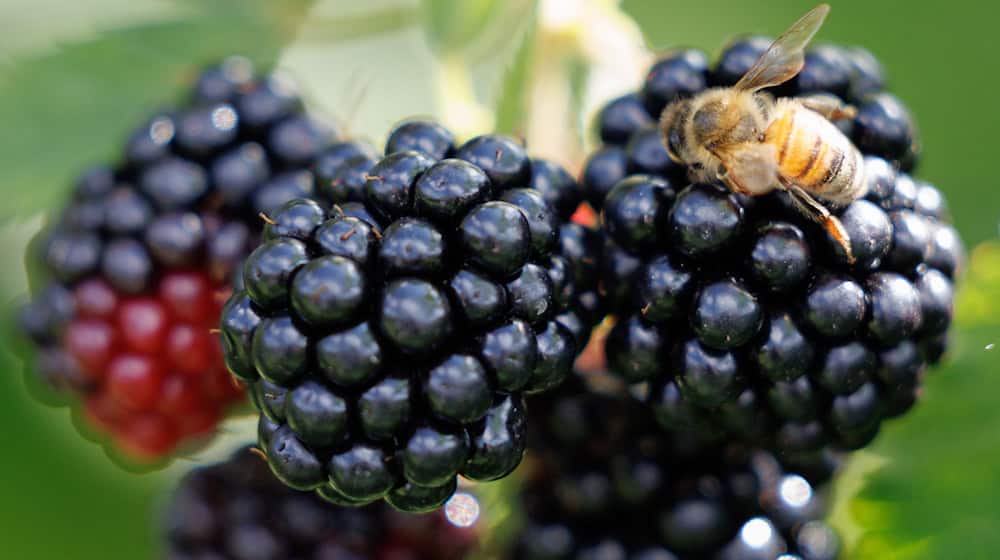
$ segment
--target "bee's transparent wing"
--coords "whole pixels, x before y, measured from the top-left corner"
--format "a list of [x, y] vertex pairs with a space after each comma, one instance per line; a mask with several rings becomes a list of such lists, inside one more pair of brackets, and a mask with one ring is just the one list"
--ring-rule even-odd
[[781, 84], [793, 77], [801, 70], [804, 64], [804, 49], [819, 29], [830, 10], [829, 4], [821, 4], [804, 15], [776, 40], [734, 87], [741, 90], [755, 91], [764, 88]]

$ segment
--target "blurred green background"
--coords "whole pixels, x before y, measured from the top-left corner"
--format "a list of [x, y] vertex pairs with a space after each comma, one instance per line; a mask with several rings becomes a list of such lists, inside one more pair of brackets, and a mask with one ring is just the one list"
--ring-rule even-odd
[[[578, 166], [587, 141], [586, 117], [557, 115], [560, 98], [586, 113], [611, 93], [636, 87], [616, 66], [643, 68], [626, 45], [641, 36], [653, 50], [686, 44], [715, 53], [728, 37], [749, 32], [775, 35], [814, 4], [803, 0], [681, 2], [662, 0], [626, 0], [620, 6], [634, 23], [617, 11], [617, 2], [594, 0], [372, 0], [285, 1], [253, 0], [0, 0], [0, 183], [5, 199], [0, 208], [0, 253], [6, 269], [0, 276], [0, 298], [12, 302], [26, 290], [21, 254], [28, 237], [40, 227], [40, 213], [58, 203], [76, 172], [90, 162], [113, 157], [126, 131], [150, 111], [177, 98], [200, 64], [239, 52], [266, 66], [279, 61], [303, 81], [310, 101], [344, 122], [350, 132], [379, 140], [392, 123], [409, 114], [433, 114], [468, 133], [487, 126], [522, 133], [548, 156]], [[892, 90], [909, 106], [921, 128], [924, 157], [919, 174], [946, 192], [955, 220], [971, 253], [960, 297], [954, 347], [945, 365], [930, 375], [922, 404], [902, 421], [890, 422], [871, 450], [858, 454], [837, 486], [833, 519], [848, 540], [848, 558], [998, 558], [1000, 546], [1000, 349], [990, 350], [1000, 339], [1000, 244], [996, 243], [1000, 206], [995, 169], [1000, 113], [994, 100], [999, 80], [992, 52], [1000, 6], [969, 0], [950, 1], [838, 1], [818, 40], [866, 46], [884, 63]], [[45, 408], [31, 399], [23, 383], [20, 362], [7, 352], [0, 356], [0, 521], [3, 558], [74, 559], [140, 559], [156, 557], [155, 515], [171, 482], [191, 465], [219, 456], [248, 432], [244, 424], [229, 425], [222, 443], [155, 474], [130, 475], [113, 464], [97, 446], [78, 437], [66, 409]]]

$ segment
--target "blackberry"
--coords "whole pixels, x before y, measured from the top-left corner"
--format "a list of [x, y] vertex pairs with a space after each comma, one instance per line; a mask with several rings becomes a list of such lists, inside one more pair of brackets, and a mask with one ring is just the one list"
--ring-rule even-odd
[[831, 45], [819, 45], [810, 49], [805, 56], [805, 67], [790, 81], [789, 88], [801, 95], [812, 94], [832, 94], [842, 99], [848, 99], [852, 86], [852, 80], [855, 71], [850, 58], [845, 50]]
[[852, 139], [863, 152], [900, 164], [908, 158], [913, 157], [916, 146], [914, 123], [905, 106], [893, 95], [886, 93], [870, 94], [859, 104], [857, 117], [854, 119]]
[[458, 559], [475, 549], [478, 539], [473, 529], [452, 525], [441, 512], [424, 515], [403, 515], [382, 504], [372, 504], [363, 508], [336, 507], [315, 495], [289, 489], [274, 478], [260, 458], [245, 448], [236, 452], [226, 461], [196, 468], [185, 475], [174, 491], [163, 517], [160, 529], [168, 560], [227, 558], [235, 560], [276, 560], [288, 558], [333, 559], [377, 558]]
[[[358, 143], [333, 144], [332, 133], [303, 114], [301, 102], [286, 79], [277, 75], [256, 77], [246, 59], [233, 58], [205, 70], [197, 80], [188, 105], [153, 115], [130, 135], [118, 165], [99, 165], [80, 175], [68, 204], [34, 244], [28, 261], [41, 263], [44, 270], [31, 302], [22, 310], [22, 326], [38, 350], [36, 368], [43, 383], [62, 392], [61, 402], [79, 403], [88, 428], [110, 435], [109, 451], [124, 451], [132, 460], [155, 461], [169, 455], [181, 442], [205, 440], [230, 406], [243, 401], [244, 391], [233, 384], [223, 362], [221, 345], [209, 331], [216, 327], [221, 309], [239, 275], [232, 274], [261, 233], [260, 211], [268, 211], [292, 198], [310, 194], [313, 184], [310, 166], [319, 147], [342, 151]], [[288, 126], [299, 132], [279, 132]]]
[[659, 431], [648, 410], [637, 409], [599, 374], [590, 373], [587, 382], [577, 376], [553, 392], [535, 398], [531, 405], [533, 429], [530, 450], [534, 457], [521, 496], [526, 519], [509, 558], [772, 558], [784, 553], [797, 553], [806, 558], [836, 558], [839, 546], [835, 534], [819, 520], [825, 513], [825, 493], [819, 488], [831, 475], [828, 455], [820, 454], [794, 456], [806, 475], [785, 470], [793, 463], [781, 464], [772, 455], [690, 432], [666, 435]]
[[640, 97], [646, 110], [652, 115], [658, 115], [669, 103], [678, 98], [689, 96], [706, 88], [708, 80], [708, 57], [702, 52], [695, 49], [675, 51], [663, 57], [652, 65], [646, 76], [640, 92]]
[[713, 87], [729, 87], [735, 85], [743, 75], [747, 73], [773, 42], [773, 38], [760, 36], [748, 36], [735, 39], [728, 43], [723, 49], [715, 63], [710, 70], [710, 82]]
[[420, 511], [437, 508], [454, 492], [457, 474], [479, 481], [504, 477], [520, 463], [525, 443], [524, 395], [559, 385], [589, 337], [590, 328], [599, 318], [595, 281], [597, 232], [567, 221], [583, 195], [569, 174], [551, 162], [530, 160], [518, 142], [500, 135], [479, 136], [456, 148], [448, 132], [435, 123], [410, 120], [391, 132], [386, 156], [376, 161], [367, 154], [345, 158], [325, 171], [328, 176], [342, 176], [343, 168], [365, 176], [361, 189], [336, 182], [316, 184], [314, 200], [293, 200], [269, 215], [263, 243], [250, 254], [243, 269], [244, 289], [234, 293], [222, 315], [222, 341], [230, 371], [248, 384], [261, 415], [261, 444], [277, 477], [296, 489], [316, 490], [345, 504], [364, 504], [383, 498], [398, 509]]
[[645, 106], [640, 96], [636, 94], [627, 94], [612, 100], [603, 107], [598, 116], [598, 130], [601, 141], [612, 144], [625, 144], [635, 131], [653, 125], [655, 121]]
[[[663, 84], [733, 85], [769, 45], [767, 39], [749, 38], [731, 43], [711, 69], [700, 63], [705, 58], [683, 50], [658, 61], [637, 93], [610, 101], [599, 118], [603, 146], [590, 158], [581, 176], [592, 205], [601, 209], [605, 241], [600, 266], [602, 301], [617, 320], [606, 341], [608, 367], [627, 382], [649, 385], [644, 398], [667, 430], [724, 434], [779, 452], [859, 448], [876, 436], [882, 420], [902, 414], [915, 402], [924, 369], [941, 358], [942, 344], [950, 323], [955, 275], [961, 269], [962, 245], [948, 221], [945, 200], [938, 189], [908, 175], [906, 161], [915, 154], [914, 125], [901, 103], [883, 90], [883, 73], [869, 52], [822, 45], [810, 51], [798, 78], [771, 90], [777, 97], [816, 93], [831, 94], [858, 104], [858, 116], [846, 125], [863, 154], [867, 195], [833, 211], [848, 232], [855, 263], [819, 227], [801, 215], [781, 191], [749, 198], [718, 184], [692, 184], [679, 164], [658, 164], [646, 139], [664, 100], [698, 93], [698, 88], [666, 88]], [[649, 91], [672, 91], [650, 98]]]
[[608, 193], [627, 174], [628, 158], [624, 148], [611, 144], [603, 147], [591, 154], [585, 165], [581, 180], [586, 195], [587, 201], [593, 208], [600, 209]]

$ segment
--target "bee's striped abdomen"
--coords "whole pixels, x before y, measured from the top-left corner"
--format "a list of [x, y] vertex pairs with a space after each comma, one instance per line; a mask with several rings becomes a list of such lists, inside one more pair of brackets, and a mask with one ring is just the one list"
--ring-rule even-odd
[[788, 103], [781, 106], [775, 119], [766, 130], [764, 142], [775, 146], [779, 173], [786, 180], [821, 198], [840, 203], [846, 203], [863, 195], [863, 160], [860, 153], [840, 130], [821, 115], [792, 103]]

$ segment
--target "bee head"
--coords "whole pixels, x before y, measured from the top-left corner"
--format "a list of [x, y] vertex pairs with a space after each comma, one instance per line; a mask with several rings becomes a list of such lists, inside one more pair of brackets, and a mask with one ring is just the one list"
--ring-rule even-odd
[[723, 99], [715, 99], [702, 104], [691, 116], [691, 129], [694, 141], [700, 145], [704, 145], [714, 143], [717, 139], [722, 131], [728, 105]]
[[758, 108], [753, 95], [733, 94], [726, 90], [721, 90], [718, 95], [698, 106], [690, 116], [690, 134], [694, 143], [701, 146], [722, 146], [755, 141], [762, 126], [763, 116]]

